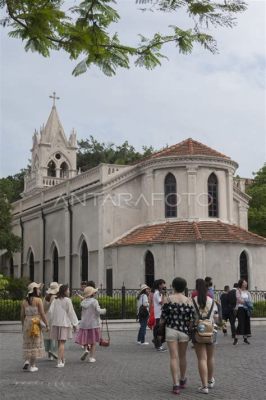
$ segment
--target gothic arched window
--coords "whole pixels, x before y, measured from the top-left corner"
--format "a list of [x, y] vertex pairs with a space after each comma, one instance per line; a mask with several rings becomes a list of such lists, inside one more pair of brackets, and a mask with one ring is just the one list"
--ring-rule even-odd
[[166, 218], [177, 217], [177, 205], [176, 184], [176, 180], [173, 174], [169, 173], [168, 173], [165, 179], [164, 185], [165, 203], [165, 216]]
[[54, 282], [58, 282], [59, 280], [59, 264], [58, 251], [56, 246], [55, 245], [53, 252], [53, 280]]
[[29, 261], [29, 277], [31, 282], [34, 282], [34, 256], [32, 251], [30, 252]]
[[85, 240], [83, 240], [81, 248], [81, 281], [88, 281], [88, 248]]
[[49, 161], [48, 165], [47, 176], [54, 177], [56, 177], [56, 166], [54, 162], [55, 161], [50, 160], [52, 161]]
[[248, 260], [247, 255], [245, 251], [241, 251], [243, 252], [240, 255], [240, 279], [244, 279], [247, 283], [248, 281]]
[[66, 162], [63, 162], [60, 166], [60, 177], [63, 178], [67, 178], [69, 177], [69, 173], [68, 166]]
[[209, 176], [208, 181], [208, 216], [211, 217], [218, 217], [218, 210], [219, 212], [218, 203], [218, 181], [216, 175], [213, 173]]
[[13, 278], [14, 278], [14, 261], [12, 256], [10, 259], [10, 277]]
[[154, 282], [154, 258], [153, 254], [149, 251], [148, 250], [145, 256], [145, 283], [151, 288]]

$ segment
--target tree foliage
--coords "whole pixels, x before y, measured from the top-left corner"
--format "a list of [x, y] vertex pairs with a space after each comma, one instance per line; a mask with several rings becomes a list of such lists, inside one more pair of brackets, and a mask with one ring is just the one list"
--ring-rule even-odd
[[4, 178], [0, 180], [0, 249], [6, 249], [9, 255], [10, 255], [20, 249], [21, 241], [19, 237], [12, 233], [12, 225], [11, 227], [12, 220], [10, 199], [11, 199], [15, 192], [15, 188], [13, 188], [13, 184], [9, 180]]
[[254, 183], [247, 189], [247, 192], [252, 198], [250, 202], [249, 215], [248, 214], [249, 220], [249, 229], [254, 232], [262, 236], [266, 237], [266, 163], [256, 174], [254, 179]]
[[118, 146], [113, 143], [105, 143], [97, 141], [93, 136], [89, 136], [91, 138], [79, 141], [79, 147], [77, 155], [77, 166], [83, 171], [96, 166], [101, 163], [120, 164], [124, 165], [134, 163], [134, 162], [150, 155], [155, 151], [152, 146], [149, 147], [143, 146], [143, 152], [139, 152], [135, 150], [135, 148], [126, 141], [122, 145]]
[[[174, 25], [170, 26], [170, 35], [163, 34], [157, 31], [150, 39], [139, 34], [139, 44], [133, 47], [121, 42], [118, 33], [112, 34], [113, 26], [120, 18], [115, 0], [85, 0], [81, 1], [45, 0], [0, 0], [0, 8], [5, 9], [7, 16], [0, 21], [4, 27], [9, 27], [9, 37], [20, 39], [25, 42], [25, 50], [35, 51], [47, 58], [52, 50], [66, 52], [73, 61], [82, 58], [73, 70], [75, 76], [82, 74], [93, 65], [99, 67], [106, 76], [113, 76], [118, 68], [129, 68], [131, 59], [133, 59], [136, 66], [143, 66], [150, 70], [160, 64], [164, 56], [161, 52], [164, 44], [171, 43], [183, 54], [190, 54], [195, 44], [199, 44], [212, 53], [217, 52], [216, 41], [207, 29], [218, 26], [233, 27], [236, 23], [235, 16], [246, 9], [246, 2], [241, 0], [135, 0], [137, 6], [144, 10], [159, 11], [163, 13], [176, 13], [182, 9], [186, 12], [192, 25], [189, 29]], [[71, 6], [66, 8], [70, 2]]]

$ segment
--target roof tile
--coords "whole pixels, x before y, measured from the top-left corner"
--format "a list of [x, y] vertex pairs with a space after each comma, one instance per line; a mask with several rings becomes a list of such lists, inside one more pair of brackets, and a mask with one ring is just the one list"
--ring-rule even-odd
[[233, 242], [260, 245], [266, 245], [266, 238], [262, 237], [237, 226], [224, 223], [220, 221], [202, 221], [198, 222], [180, 221], [175, 221], [152, 225], [144, 226], [137, 229], [115, 242], [111, 246], [117, 246], [136, 245], [148, 243], [183, 242], [196, 242], [200, 241], [219, 242]]

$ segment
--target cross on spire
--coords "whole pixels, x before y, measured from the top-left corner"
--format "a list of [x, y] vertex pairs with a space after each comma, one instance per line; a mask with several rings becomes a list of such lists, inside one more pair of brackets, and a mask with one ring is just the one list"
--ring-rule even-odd
[[55, 107], [55, 100], [59, 100], [61, 98], [56, 96], [56, 92], [53, 92], [53, 95], [51, 95], [48, 97], [53, 99], [53, 107]]

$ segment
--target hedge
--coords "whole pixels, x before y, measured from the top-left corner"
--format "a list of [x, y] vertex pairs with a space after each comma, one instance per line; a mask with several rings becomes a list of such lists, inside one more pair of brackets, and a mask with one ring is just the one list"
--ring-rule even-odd
[[[0, 299], [0, 321], [16, 321], [20, 320], [21, 300], [8, 300]], [[98, 299], [101, 307], [107, 309], [107, 317], [110, 319], [122, 319], [122, 298], [115, 298], [107, 296], [103, 296]], [[125, 313], [124, 317], [128, 319], [136, 319], [136, 298], [133, 296], [127, 296], [125, 306]], [[266, 317], [266, 301], [260, 301], [255, 303], [254, 304], [254, 310], [251, 317]], [[80, 299], [75, 296], [72, 300], [75, 311], [79, 319], [81, 318], [81, 314]]]

